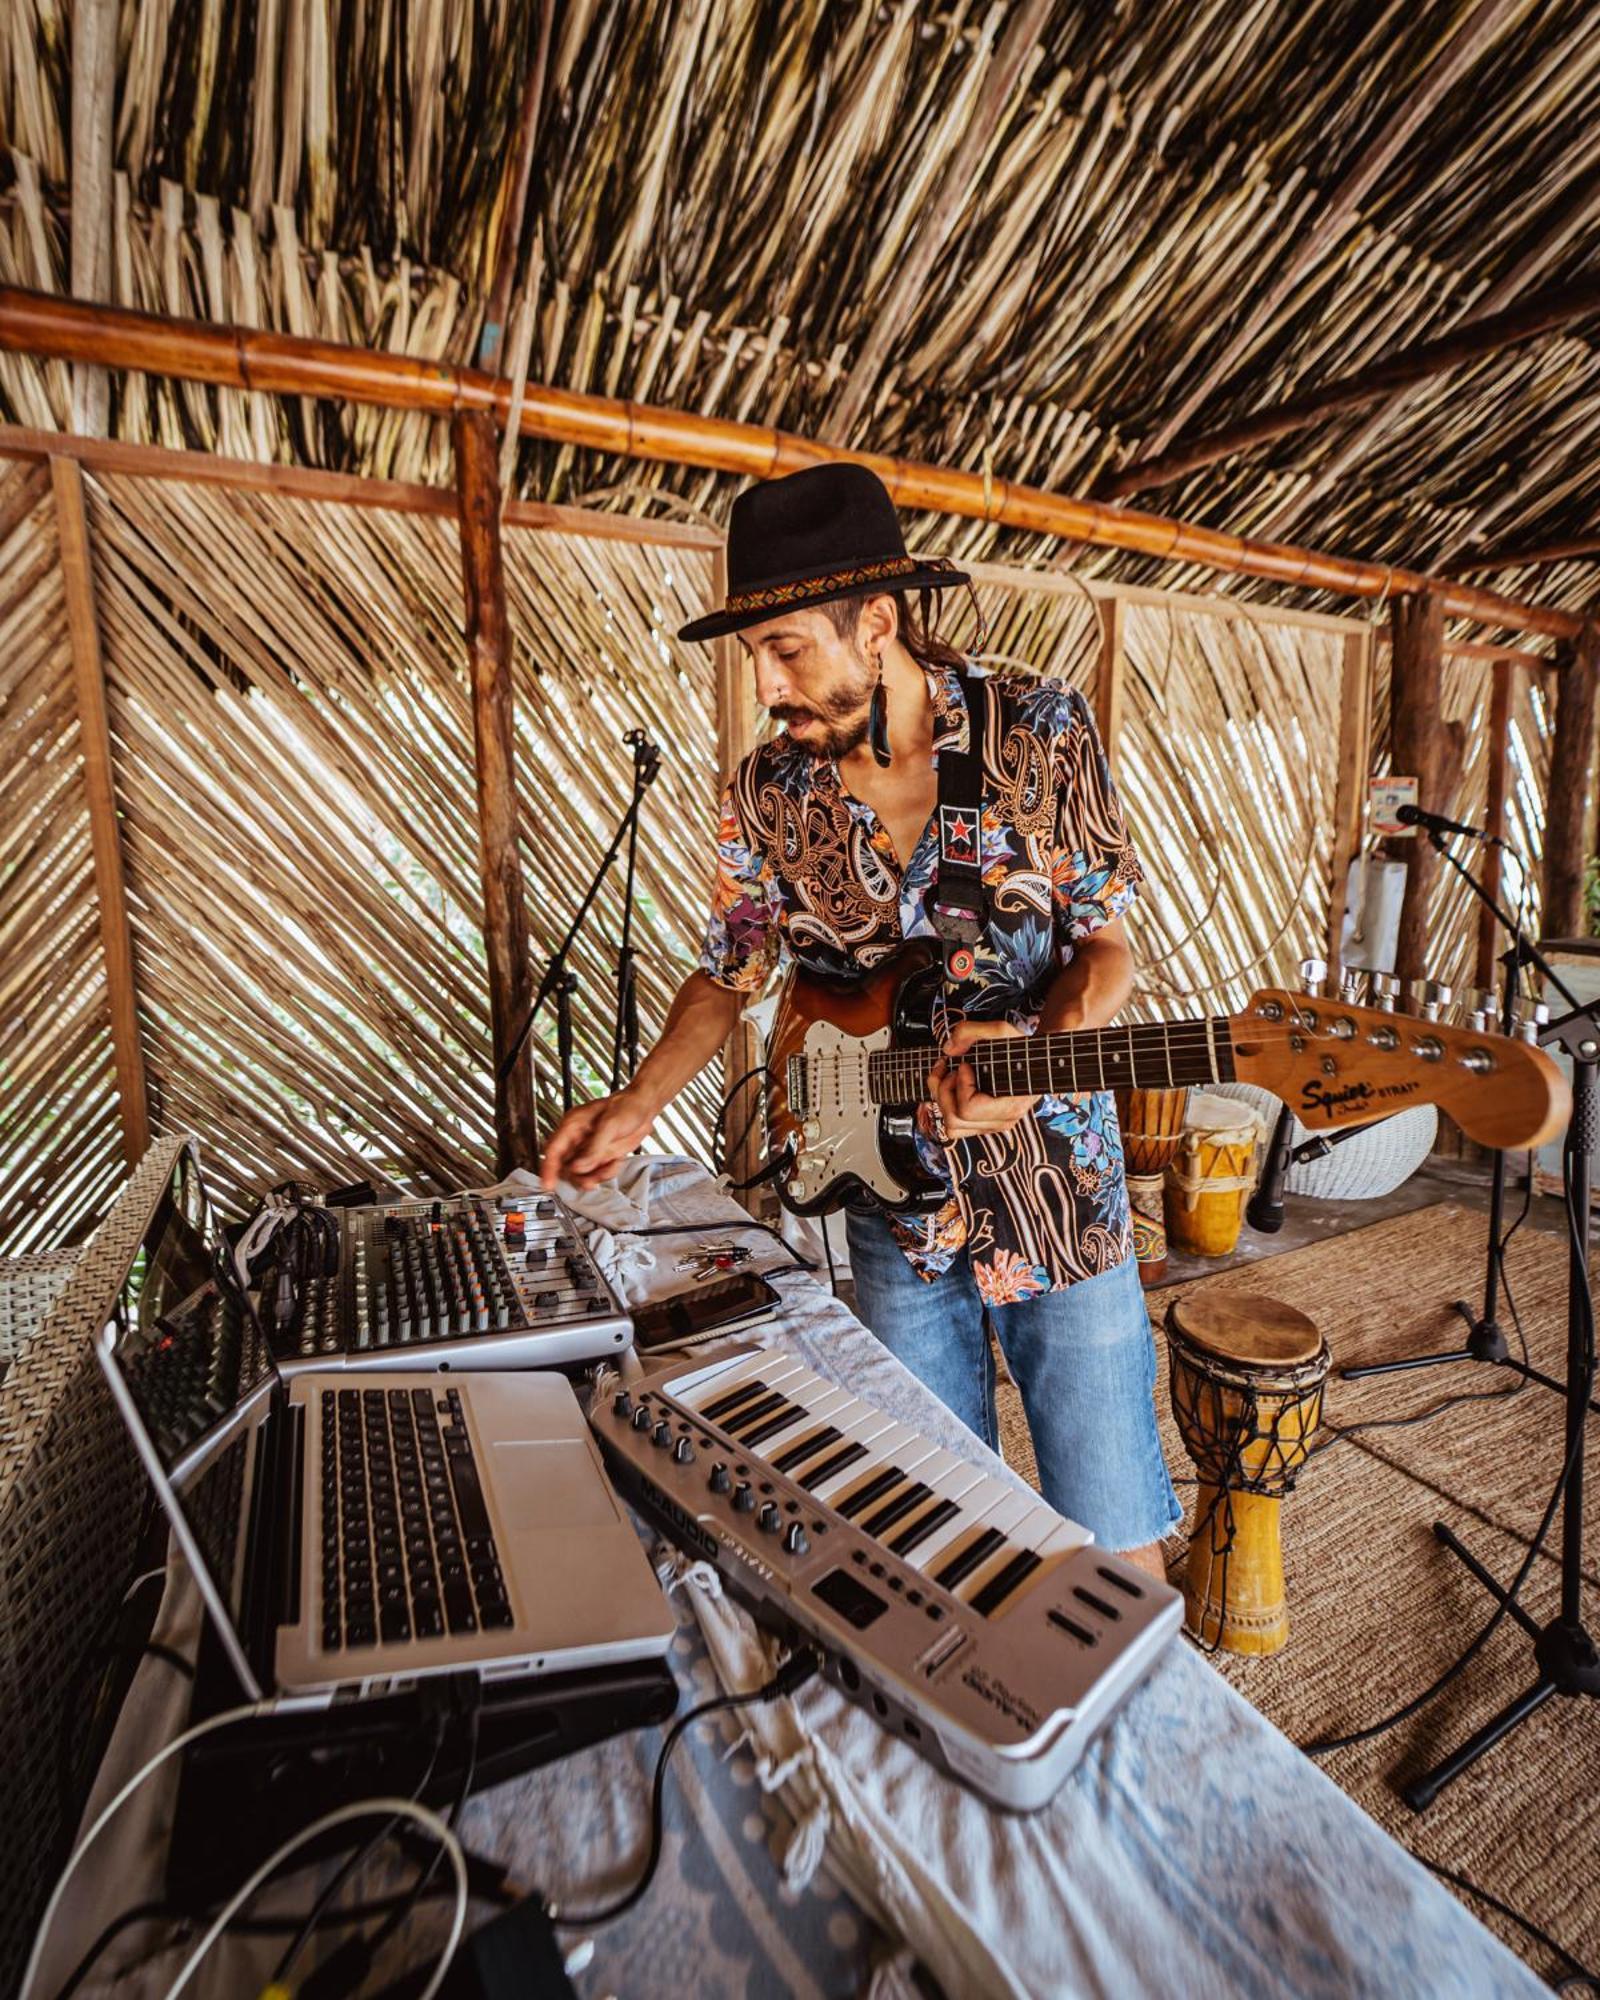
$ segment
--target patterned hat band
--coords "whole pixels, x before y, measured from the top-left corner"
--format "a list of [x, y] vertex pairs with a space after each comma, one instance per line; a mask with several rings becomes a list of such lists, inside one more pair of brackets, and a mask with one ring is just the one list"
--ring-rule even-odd
[[[920, 575], [927, 579], [927, 572], [955, 572], [955, 564], [949, 559], [935, 556], [915, 557], [909, 555], [856, 565], [850, 568], [728, 595], [724, 608], [725, 613], [738, 614], [780, 606], [798, 599], [846, 591], [903, 576]], [[952, 575], [952, 581], [963, 580], [957, 575]]]

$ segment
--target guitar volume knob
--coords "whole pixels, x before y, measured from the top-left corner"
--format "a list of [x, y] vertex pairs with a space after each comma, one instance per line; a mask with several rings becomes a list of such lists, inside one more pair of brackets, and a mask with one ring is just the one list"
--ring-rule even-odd
[[801, 1120], [800, 1128], [803, 1138], [810, 1142], [814, 1142], [821, 1138], [822, 1129], [820, 1120], [812, 1116], [808, 1116]]

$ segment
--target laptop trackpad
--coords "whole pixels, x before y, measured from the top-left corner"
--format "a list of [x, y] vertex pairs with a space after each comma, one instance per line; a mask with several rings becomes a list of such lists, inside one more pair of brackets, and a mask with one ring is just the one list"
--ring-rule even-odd
[[493, 1446], [491, 1485], [511, 1527], [601, 1527], [615, 1525], [621, 1518], [617, 1506], [596, 1468], [586, 1442], [581, 1439], [502, 1441]]

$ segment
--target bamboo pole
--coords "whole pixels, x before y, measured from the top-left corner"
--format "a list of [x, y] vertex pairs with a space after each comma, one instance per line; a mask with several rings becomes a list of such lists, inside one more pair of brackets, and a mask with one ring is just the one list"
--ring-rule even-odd
[[1441, 338], [1397, 353], [1354, 374], [1287, 400], [1159, 456], [1144, 459], [1104, 478], [1095, 491], [1111, 500], [1172, 481], [1188, 473], [1336, 414], [1432, 379], [1436, 375], [1581, 320], [1600, 311], [1600, 283], [1592, 282], [1554, 289], [1503, 313], [1475, 320]]
[[[70, 234], [70, 273], [72, 293], [81, 300], [102, 301], [109, 295], [112, 263], [113, 188], [113, 133], [115, 109], [118, 7], [115, 0], [75, 0], [72, 17]], [[104, 435], [109, 425], [110, 383], [105, 369], [81, 362], [73, 371], [71, 426], [84, 434]]]
[[498, 373], [521, 242], [526, 202], [549, 55], [555, 0], [541, 0], [538, 39], [524, 87], [518, 122], [518, 141], [512, 164], [507, 200], [501, 226], [477, 356], [479, 366]]
[[1585, 535], [1521, 548], [1510, 546], [1489, 550], [1473, 556], [1456, 558], [1442, 566], [1441, 574], [1452, 576], [1483, 570], [1544, 566], [1554, 563], [1600, 556], [1600, 535]]
[[[778, 429], [529, 384], [521, 416], [521, 434], [586, 448], [767, 479], [820, 462], [847, 460], [874, 469], [903, 508], [940, 512], [1167, 560], [1195, 563], [1293, 586], [1382, 599], [1397, 593], [1436, 592], [1445, 613], [1495, 626], [1572, 639], [1582, 626], [1575, 614], [1512, 600], [1396, 566], [1332, 556], [1297, 546], [1255, 541], [1161, 516], [1070, 497], [977, 473], [869, 453], [840, 451]], [[476, 409], [503, 421], [509, 410], [510, 383], [479, 372], [382, 352], [78, 304], [58, 297], [0, 286], [0, 348], [50, 354], [266, 393], [339, 398], [449, 416]]]
[[1100, 646], [1095, 686], [1095, 716], [1096, 728], [1111, 771], [1115, 776], [1118, 743], [1121, 729], [1125, 675], [1125, 606], [1119, 598], [1098, 601], [1096, 608], [1100, 631]]
[[534, 1164], [537, 1152], [531, 1040], [526, 1042], [508, 1076], [500, 1072], [533, 998], [525, 900], [519, 848], [511, 661], [512, 647], [499, 533], [498, 440], [491, 417], [464, 411], [452, 420], [466, 604], [466, 637], [470, 665], [484, 923], [495, 1073], [495, 1115], [500, 1173]]
[[[1442, 608], [1437, 594], [1425, 592], [1397, 597], [1392, 610], [1391, 725], [1391, 764], [1396, 776], [1416, 776], [1420, 803], [1437, 809], [1442, 736], [1438, 721], [1442, 689]], [[1407, 877], [1400, 921], [1395, 970], [1403, 980], [1422, 977], [1427, 946], [1429, 906], [1437, 870], [1437, 855], [1420, 833], [1393, 844], [1405, 861]]]
[[1341, 963], [1343, 926], [1346, 914], [1349, 871], [1362, 847], [1365, 788], [1370, 759], [1371, 709], [1375, 643], [1371, 627], [1344, 637], [1331, 866], [1328, 894], [1328, 944], [1326, 958], [1330, 969]]
[[1588, 794], [1596, 741], [1596, 694], [1600, 679], [1600, 626], [1590, 620], [1573, 649], [1570, 669], [1561, 676], [1554, 723], [1546, 811], [1541, 929], [1546, 937], [1573, 937], [1583, 935], [1582, 891]]
[[56, 458], [51, 467], [85, 784], [124, 1154], [129, 1167], [139, 1164], [150, 1144], [150, 1122], [120, 830], [116, 803], [105, 682], [81, 472], [75, 462]]
[[[1504, 839], [1507, 825], [1507, 791], [1512, 703], [1516, 688], [1516, 675], [1510, 671], [1493, 674], [1488, 728], [1485, 830], [1491, 838], [1483, 851], [1482, 884], [1491, 897], [1499, 899], [1502, 873], [1502, 851], [1496, 842]], [[1493, 912], [1486, 906], [1479, 908], [1474, 980], [1480, 990], [1495, 985], [1495, 963], [1498, 925]]]

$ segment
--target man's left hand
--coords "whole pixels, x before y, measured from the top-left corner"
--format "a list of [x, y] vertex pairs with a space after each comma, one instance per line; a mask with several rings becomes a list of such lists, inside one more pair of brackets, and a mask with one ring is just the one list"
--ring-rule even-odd
[[929, 1085], [942, 1121], [944, 1137], [952, 1140], [1008, 1131], [1030, 1114], [1039, 1099], [1035, 1096], [992, 1096], [979, 1091], [975, 1084], [971, 1065], [959, 1058], [980, 1041], [1022, 1035], [1022, 1031], [1007, 1023], [966, 1021], [955, 1026], [945, 1040], [941, 1056], [929, 1073]]

